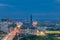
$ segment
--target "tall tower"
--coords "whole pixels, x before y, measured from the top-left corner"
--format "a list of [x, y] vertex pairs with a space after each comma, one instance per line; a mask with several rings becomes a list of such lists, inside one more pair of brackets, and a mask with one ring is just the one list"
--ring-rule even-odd
[[32, 14], [30, 17], [30, 23], [32, 26]]

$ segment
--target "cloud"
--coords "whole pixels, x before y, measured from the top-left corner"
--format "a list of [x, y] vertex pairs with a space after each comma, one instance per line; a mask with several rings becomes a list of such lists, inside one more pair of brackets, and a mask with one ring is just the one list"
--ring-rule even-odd
[[56, 1], [60, 1], [60, 0], [56, 0]]
[[0, 7], [14, 7], [12, 5], [4, 4], [0, 4]]
[[56, 3], [60, 3], [60, 0], [55, 0]]

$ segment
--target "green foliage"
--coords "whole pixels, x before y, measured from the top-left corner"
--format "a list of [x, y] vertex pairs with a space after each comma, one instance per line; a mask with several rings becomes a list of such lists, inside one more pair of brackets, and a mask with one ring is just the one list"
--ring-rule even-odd
[[[29, 36], [25, 36], [19, 39], [22, 40], [58, 40], [58, 39], [50, 37], [45, 36], [41, 36], [31, 35], [27, 35]], [[16, 39], [18, 38], [14, 39], [14, 40], [18, 40]]]

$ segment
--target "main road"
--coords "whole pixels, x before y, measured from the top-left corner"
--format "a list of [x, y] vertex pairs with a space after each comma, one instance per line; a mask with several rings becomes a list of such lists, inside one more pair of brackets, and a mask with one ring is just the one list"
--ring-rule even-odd
[[18, 25], [7, 35], [3, 38], [1, 39], [4, 40], [13, 40], [13, 39], [18, 32], [19, 34], [19, 30], [22, 25], [22, 23], [20, 22], [16, 24]]

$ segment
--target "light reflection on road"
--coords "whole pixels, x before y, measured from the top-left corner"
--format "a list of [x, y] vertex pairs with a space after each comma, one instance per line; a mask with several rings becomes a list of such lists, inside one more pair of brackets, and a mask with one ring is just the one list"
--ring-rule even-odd
[[17, 23], [17, 27], [16, 27], [7, 35], [5, 35], [7, 36], [2, 39], [3, 40], [13, 40], [13, 39], [18, 32], [19, 34], [19, 30], [22, 25], [21, 21], [20, 23]]

